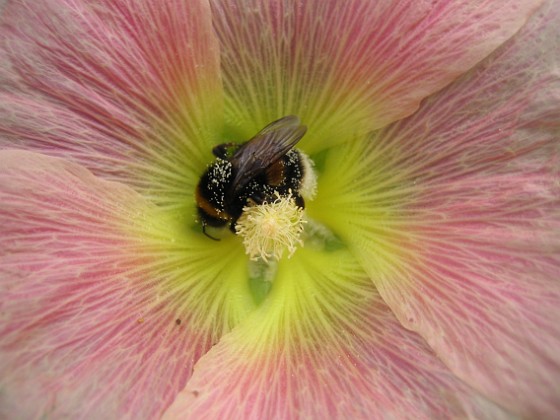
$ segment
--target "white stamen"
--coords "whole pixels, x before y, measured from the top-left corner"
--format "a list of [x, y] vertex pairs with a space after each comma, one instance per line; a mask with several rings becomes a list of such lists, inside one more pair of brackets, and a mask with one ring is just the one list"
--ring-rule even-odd
[[242, 215], [236, 223], [236, 232], [243, 237], [246, 252], [252, 260], [262, 259], [266, 262], [271, 259], [279, 260], [287, 248], [288, 258], [292, 256], [298, 245], [304, 245], [300, 237], [304, 229], [303, 210], [297, 206], [291, 195], [283, 196], [276, 192], [276, 198], [273, 202], [244, 207]]

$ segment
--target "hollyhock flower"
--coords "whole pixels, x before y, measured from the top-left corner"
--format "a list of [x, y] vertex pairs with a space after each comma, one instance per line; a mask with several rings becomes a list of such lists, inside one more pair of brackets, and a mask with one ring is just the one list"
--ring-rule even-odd
[[[560, 166], [559, 1], [420, 1], [95, 0], [8, 0], [2, 9], [0, 151], [0, 412], [3, 417], [188, 418], [413, 418], [526, 416], [553, 417], [560, 412]], [[196, 213], [195, 188], [218, 143], [246, 141], [273, 120], [296, 114], [309, 130], [297, 146], [314, 161], [318, 196], [306, 203], [303, 230], [292, 256], [267, 263], [251, 261], [239, 236], [226, 232], [219, 242], [204, 236]]]

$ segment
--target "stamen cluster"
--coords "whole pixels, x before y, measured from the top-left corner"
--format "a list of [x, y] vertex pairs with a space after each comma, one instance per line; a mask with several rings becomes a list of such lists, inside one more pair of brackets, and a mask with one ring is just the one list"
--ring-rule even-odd
[[291, 194], [287, 196], [282, 196], [276, 191], [276, 199], [272, 202], [264, 202], [259, 205], [246, 206], [236, 225], [236, 233], [242, 236], [246, 252], [253, 261], [261, 259], [267, 262], [271, 259], [279, 260], [283, 255], [285, 250], [288, 249], [288, 258], [292, 256], [298, 246], [304, 245], [300, 237], [304, 229], [303, 209], [297, 206]]

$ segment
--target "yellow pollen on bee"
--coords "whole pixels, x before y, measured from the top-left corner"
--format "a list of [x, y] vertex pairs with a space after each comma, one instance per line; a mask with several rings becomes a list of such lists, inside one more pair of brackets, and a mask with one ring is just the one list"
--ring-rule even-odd
[[270, 259], [279, 260], [287, 249], [289, 259], [298, 247], [304, 244], [300, 237], [304, 229], [305, 220], [303, 219], [304, 213], [303, 209], [297, 206], [291, 194], [283, 196], [277, 193], [275, 201], [244, 207], [242, 215], [236, 223], [236, 233], [242, 236], [246, 252], [252, 260], [263, 259], [266, 263]]

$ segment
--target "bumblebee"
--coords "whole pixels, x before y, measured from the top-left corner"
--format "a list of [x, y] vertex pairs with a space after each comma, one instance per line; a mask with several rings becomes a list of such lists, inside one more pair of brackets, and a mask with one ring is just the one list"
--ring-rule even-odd
[[199, 218], [202, 224], [202, 230], [205, 235], [213, 239], [206, 231], [207, 226], [216, 227], [229, 227], [234, 234], [236, 223], [241, 216], [245, 207], [274, 201], [278, 195], [283, 196], [291, 195], [298, 207], [304, 208], [305, 204], [300, 192], [308, 165], [306, 161], [307, 157], [293, 148], [305, 134], [307, 129], [296, 116], [287, 116], [269, 124], [247, 142], [241, 144], [229, 143], [220, 144], [213, 148], [213, 154], [216, 158], [201, 177], [196, 189], [195, 196]]

